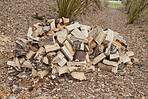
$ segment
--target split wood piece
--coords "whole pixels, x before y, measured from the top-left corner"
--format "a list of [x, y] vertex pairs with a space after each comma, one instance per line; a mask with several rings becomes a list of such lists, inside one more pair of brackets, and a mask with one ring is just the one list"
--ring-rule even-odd
[[45, 54], [45, 49], [42, 47], [41, 46], [34, 57], [34, 59], [38, 57], [38, 56], [43, 54], [44, 52]]
[[52, 31], [53, 30], [56, 28], [55, 24], [55, 20], [53, 20], [50, 25]]
[[90, 44], [90, 48], [94, 48], [98, 45], [94, 42], [96, 41], [92, 41]]
[[103, 53], [102, 53], [94, 59], [93, 62], [94, 66], [96, 64], [105, 58], [107, 56]]
[[60, 24], [57, 24], [57, 28], [61, 31], [64, 29]]
[[71, 61], [67, 62], [67, 66], [71, 66], [69, 67], [74, 66], [86, 66], [87, 65], [86, 61], [78, 62], [74, 62], [76, 61], [70, 62]]
[[83, 29], [85, 30], [81, 30], [81, 32], [85, 38], [87, 38], [89, 34], [88, 33], [87, 29]]
[[80, 68], [78, 67], [70, 67], [68, 66], [69, 73], [70, 72], [76, 71]]
[[107, 35], [107, 34], [103, 32], [104, 31], [100, 29], [100, 31], [98, 31], [99, 33], [95, 39], [95, 41], [99, 44], [97, 45], [101, 45], [101, 44], [104, 40]]
[[98, 65], [100, 69], [100, 70], [107, 71], [115, 73], [117, 73], [117, 67], [109, 66], [105, 65], [101, 63], [98, 64]]
[[26, 57], [28, 60], [32, 58], [35, 53], [34, 51], [30, 50], [29, 51], [26, 55]]
[[53, 58], [52, 63], [59, 63], [64, 57], [63, 53], [59, 51], [57, 54], [57, 56]]
[[60, 77], [62, 74], [69, 73], [68, 67], [66, 66], [62, 66], [64, 67], [57, 67], [57, 70]]
[[122, 44], [121, 43], [117, 41], [113, 41], [112, 44], [113, 44], [118, 48], [116, 49], [120, 49], [122, 46]]
[[36, 71], [33, 67], [32, 70], [32, 75], [35, 77], [38, 75], [37, 70]]
[[46, 55], [43, 59], [43, 63], [48, 64], [49, 64], [49, 61]]
[[104, 47], [102, 43], [100, 46], [99, 44], [99, 53], [103, 53], [104, 51]]
[[75, 41], [74, 40], [73, 45], [74, 50], [80, 50], [81, 48], [81, 44], [83, 43], [79, 41]]
[[68, 34], [66, 29], [63, 30], [58, 32], [56, 32], [57, 36], [57, 39], [59, 43], [64, 44], [62, 43], [66, 40], [67, 34]]
[[17, 66], [20, 70], [21, 68], [21, 66], [18, 58], [17, 57], [13, 60], [15, 61], [15, 66]]
[[75, 52], [74, 58], [75, 60], [84, 61], [86, 58], [86, 52], [79, 50]]
[[16, 44], [19, 44], [26, 52], [29, 51], [29, 48], [25, 42], [22, 41], [24, 40], [19, 39], [21, 40], [16, 41]]
[[45, 71], [41, 71], [37, 72], [37, 74], [40, 78], [44, 78], [44, 76], [46, 76], [49, 72], [49, 70], [43, 70]]
[[34, 40], [39, 41], [39, 37], [34, 38], [32, 35], [33, 34], [32, 27], [29, 27], [28, 31], [27, 36], [28, 41], [33, 41]]
[[70, 39], [74, 42], [75, 41], [79, 41], [84, 43], [88, 43], [88, 40], [86, 39], [78, 38], [74, 36], [71, 36]]
[[107, 30], [107, 35], [105, 39], [107, 41], [112, 42], [114, 37], [114, 32], [110, 29]]
[[36, 23], [35, 25], [34, 23], [34, 28], [35, 28], [32, 34], [32, 37], [37, 38], [38, 36], [43, 34], [44, 33], [43, 28], [44, 27], [38, 25], [42, 23]]
[[46, 55], [50, 57], [52, 56], [55, 56], [57, 54], [54, 52], [50, 52]]
[[63, 44], [64, 44], [64, 47], [65, 45], [71, 54], [71, 55], [75, 55], [73, 54], [75, 53], [73, 48], [71, 44], [66, 40]]
[[55, 36], [57, 35], [53, 32], [55, 31], [50, 31], [43, 33], [48, 36]]
[[120, 59], [118, 58], [120, 57], [118, 52], [114, 53], [116, 54], [110, 54], [110, 60], [116, 59]]
[[84, 72], [72, 72], [71, 75], [74, 79], [81, 80], [86, 80], [86, 76], [85, 76]]
[[71, 62], [73, 60], [73, 56], [69, 51], [66, 46], [63, 46], [61, 49], [62, 51]]
[[86, 39], [86, 38], [79, 29], [75, 28], [71, 33], [73, 35], [77, 38]]
[[105, 51], [105, 53], [107, 56], [110, 55], [110, 51], [112, 42], [109, 42], [107, 47]]
[[80, 28], [82, 30], [87, 29], [85, 30], [89, 31], [91, 30], [91, 26], [83, 25], [81, 23]]
[[62, 17], [63, 23], [67, 25], [68, 24], [70, 23], [70, 19], [68, 18], [66, 18]]
[[127, 56], [127, 55], [123, 53], [119, 53], [120, 59], [118, 63], [120, 64], [123, 63], [130, 62], [132, 60], [128, 57], [130, 56]]
[[63, 66], [67, 63], [67, 61], [64, 57], [62, 60], [61, 59], [59, 63], [58, 61], [58, 65]]
[[90, 49], [90, 44], [93, 40], [93, 37], [89, 36], [87, 38], [88, 42], [88, 46]]
[[81, 26], [80, 25], [78, 22], [73, 23], [75, 24], [71, 24], [67, 26], [66, 27], [67, 30], [70, 31]]
[[55, 51], [60, 49], [60, 45], [59, 47], [58, 43], [57, 43], [50, 45], [46, 45], [44, 46], [47, 54], [49, 52], [51, 51]]
[[32, 63], [28, 60], [26, 61], [24, 61], [22, 65], [22, 67], [23, 67], [27, 68], [32, 69]]
[[129, 51], [125, 53], [128, 54], [126, 55], [130, 57], [135, 55], [133, 51]]
[[89, 67], [91, 66], [91, 62], [89, 58], [89, 54], [87, 52], [86, 56], [86, 60], [85, 58], [88, 68]]
[[42, 46], [50, 44], [54, 44], [55, 42], [54, 36], [52, 35], [48, 36], [44, 36], [41, 38], [40, 38], [39, 42], [39, 46]]
[[14, 57], [26, 55], [26, 52], [22, 49], [17, 49], [17, 47], [14, 51]]
[[51, 66], [52, 70], [52, 72], [51, 70], [52, 75], [54, 75], [58, 73], [57, 68], [59, 67], [52, 64], [52, 68]]
[[127, 47], [127, 43], [123, 38], [122, 36], [118, 36], [117, 41], [119, 41], [123, 46]]
[[71, 40], [72, 35], [70, 34], [69, 34], [66, 39], [72, 44], [73, 44], [73, 40]]
[[21, 64], [25, 61], [25, 57], [24, 59], [23, 57], [19, 59], [20, 64]]
[[119, 33], [115, 32], [114, 31], [114, 35], [113, 40], [116, 41], [119, 35]]
[[98, 34], [98, 32], [97, 34], [98, 30], [99, 29], [95, 28], [93, 29], [89, 32], [89, 36], [93, 38], [94, 40]]
[[7, 65], [15, 67], [15, 62], [13, 61], [7, 61]]
[[118, 63], [116, 62], [110, 61], [105, 59], [104, 58], [103, 63], [107, 65], [111, 65], [117, 67], [118, 67]]

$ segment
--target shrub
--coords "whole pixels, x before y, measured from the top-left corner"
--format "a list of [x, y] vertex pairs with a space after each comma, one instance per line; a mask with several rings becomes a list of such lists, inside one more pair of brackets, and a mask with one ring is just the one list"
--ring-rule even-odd
[[65, 17], [69, 18], [77, 16], [78, 14], [84, 11], [84, 10], [88, 5], [90, 1], [91, 0], [56, 0], [58, 5], [59, 10], [58, 14], [59, 12], [59, 17]]

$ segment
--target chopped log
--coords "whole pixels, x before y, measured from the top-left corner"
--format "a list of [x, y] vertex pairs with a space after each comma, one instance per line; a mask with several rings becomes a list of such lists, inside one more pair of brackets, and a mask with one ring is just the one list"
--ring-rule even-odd
[[107, 47], [105, 51], [105, 53], [107, 56], [110, 55], [110, 51], [112, 42], [109, 42]]
[[85, 37], [86, 39], [89, 35], [88, 31], [90, 31], [91, 27], [85, 25], [81, 25], [80, 28], [82, 33]]
[[18, 58], [16, 57], [14, 61], [15, 61], [15, 66], [17, 66], [20, 70], [21, 68], [21, 66]]
[[103, 53], [98, 56], [94, 58], [93, 62], [94, 66], [96, 64], [105, 58], [107, 56]]
[[68, 66], [69, 73], [70, 72], [77, 71], [79, 67], [70, 67]]
[[93, 40], [93, 37], [89, 36], [87, 38], [88, 42], [88, 46], [90, 49], [90, 44]]
[[28, 60], [26, 61], [24, 61], [22, 65], [22, 67], [23, 67], [27, 68], [32, 69], [32, 63]]
[[107, 30], [107, 35], [105, 39], [107, 41], [112, 42], [114, 37], [114, 32], [110, 29]]
[[96, 41], [92, 41], [90, 44], [90, 48], [94, 48], [98, 45], [94, 42]]
[[104, 58], [103, 63], [107, 65], [111, 65], [117, 67], [118, 67], [118, 63], [113, 61], [110, 61], [105, 59]]
[[73, 35], [77, 38], [86, 39], [86, 38], [79, 29], [75, 28], [71, 33]]
[[67, 25], [71, 22], [70, 21], [69, 18], [66, 18], [62, 17], [63, 23]]
[[63, 44], [64, 44], [64, 47], [65, 45], [71, 54], [71, 55], [75, 55], [73, 54], [75, 53], [73, 48], [71, 44], [66, 40]]
[[78, 41], [74, 41], [73, 44], [74, 51], [75, 50], [80, 50], [82, 42]]
[[119, 53], [120, 57], [120, 59], [118, 63], [120, 64], [123, 63], [130, 62], [132, 60], [128, 57], [130, 56], [127, 56], [127, 55], [123, 53]]
[[81, 26], [80, 25], [78, 22], [74, 22], [76, 23], [66, 26], [66, 28], [69, 32], [70, 31]]
[[81, 80], [86, 80], [86, 75], [85, 77], [84, 72], [72, 72], [71, 75], [74, 79]]
[[64, 29], [60, 24], [57, 24], [57, 28], [61, 31]]
[[89, 54], [87, 53], [86, 55], [86, 59], [85, 59], [87, 63], [87, 66], [90, 67], [91, 66], [91, 62], [89, 58]]
[[99, 44], [97, 45], [101, 45], [101, 44], [107, 35], [107, 34], [102, 31], [104, 30], [100, 30], [99, 33], [95, 39], [95, 41]]
[[40, 37], [39, 44], [40, 47], [46, 45], [50, 44], [54, 44], [55, 42], [54, 36], [52, 35], [48, 36], [43, 36], [41, 39]]
[[34, 38], [32, 35], [33, 34], [32, 27], [29, 27], [28, 31], [27, 36], [28, 41], [33, 41], [34, 40], [39, 41], [39, 37]]
[[44, 46], [47, 54], [49, 52], [51, 51], [55, 51], [60, 49], [60, 45], [59, 47], [58, 43], [57, 43], [50, 45], [46, 45]]
[[26, 57], [28, 60], [32, 58], [35, 53], [34, 51], [30, 50], [29, 51], [26, 55]]
[[123, 46], [127, 47], [127, 42], [122, 38], [124, 37], [118, 36], [117, 41], [119, 41]]
[[57, 39], [59, 43], [64, 44], [62, 43], [66, 40], [67, 34], [68, 34], [66, 29], [63, 30], [58, 32], [56, 32], [57, 36]]
[[69, 73], [68, 67], [66, 66], [62, 66], [64, 67], [58, 67], [57, 70], [59, 74], [60, 77], [62, 74]]
[[97, 34], [98, 30], [99, 29], [95, 28], [93, 29], [89, 32], [89, 36], [90, 36], [94, 39], [97, 37], [98, 33]]
[[56, 28], [55, 24], [55, 20], [53, 20], [50, 25], [52, 31], [53, 30]]
[[98, 65], [101, 71], [102, 70], [107, 71], [115, 73], [117, 73], [117, 68], [119, 67], [108, 66], [101, 63], [98, 64]]
[[70, 33], [67, 37], [67, 40], [72, 44], [73, 44], [73, 40], [71, 40], [72, 35]]
[[7, 65], [15, 67], [15, 62], [13, 61], [7, 61]]
[[45, 71], [40, 71], [36, 74], [41, 78], [45, 78], [43, 77], [46, 76], [49, 72], [49, 70], [43, 70]]
[[29, 51], [29, 48], [25, 42], [22, 41], [24, 40], [20, 40], [16, 41], [16, 44], [19, 44], [26, 52]]
[[49, 61], [46, 55], [43, 59], [43, 63], [48, 64], [49, 64]]
[[110, 60], [116, 59], [120, 59], [118, 58], [120, 57], [118, 52], [114, 53], [116, 54], [110, 54]]
[[43, 29], [43, 31], [47, 32], [50, 31], [50, 26], [44, 26]]
[[54, 52], [50, 52], [46, 55], [50, 57], [52, 56], [55, 56], [57, 54]]
[[45, 49], [42, 47], [41, 46], [34, 57], [35, 58], [39, 57], [38, 56], [43, 54], [44, 52], [45, 54]]
[[38, 36], [43, 34], [44, 33], [43, 28], [43, 27], [38, 25], [41, 23], [36, 23], [38, 24], [34, 24], [35, 29], [32, 34], [32, 37], [37, 38]]
[[25, 60], [25, 58], [20, 58], [19, 61], [21, 65]]
[[69, 60], [70, 61], [74, 60], [73, 59], [73, 56], [69, 51], [66, 46], [63, 46], [61, 49], [62, 51], [66, 56]]
[[74, 58], [75, 60], [78, 59], [80, 61], [84, 61], [86, 58], [86, 52], [79, 50], [75, 52]]
[[114, 54], [117, 53], [117, 45], [116, 47], [113, 43], [112, 45], [111, 43], [110, 54]]
[[63, 53], [59, 51], [57, 54], [57, 56], [53, 58], [52, 63], [59, 63], [64, 57]]
[[122, 44], [117, 41], [113, 41], [112, 43], [117, 47], [117, 49], [121, 48]]
[[86, 39], [78, 38], [74, 36], [71, 36], [70, 39], [74, 42], [75, 41], [79, 41], [84, 43], [88, 43], [88, 40]]
[[74, 62], [76, 61], [70, 62], [71, 61], [67, 62], [67, 66], [71, 66], [69, 67], [74, 66], [86, 66], [87, 65], [86, 61], [78, 62]]
[[128, 54], [126, 55], [130, 57], [135, 55], [133, 51], [129, 51], [125, 53]]
[[8, 54], [8, 59], [9, 59], [14, 57], [14, 53], [12, 52]]
[[64, 57], [62, 60], [61, 59], [59, 63], [58, 61], [58, 65], [63, 66], [67, 63], [67, 61]]

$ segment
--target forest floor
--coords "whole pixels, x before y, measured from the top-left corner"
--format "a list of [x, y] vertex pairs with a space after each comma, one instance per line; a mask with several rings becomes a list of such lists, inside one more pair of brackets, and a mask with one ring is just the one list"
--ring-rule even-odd
[[[45, 90], [41, 88], [35, 89], [31, 92], [26, 89], [29, 87], [24, 88], [23, 83], [26, 84], [26, 83], [19, 79], [17, 81], [16, 78], [11, 79], [8, 75], [6, 67], [6, 63], [8, 60], [7, 56], [15, 47], [15, 41], [19, 38], [25, 37], [28, 30], [28, 27], [33, 25], [34, 23], [41, 22], [40, 20], [35, 19], [31, 16], [37, 12], [42, 15], [45, 15], [45, 19], [55, 18], [58, 16], [56, 12], [54, 12], [49, 8], [49, 4], [54, 6], [55, 4], [54, 0], [1, 0], [0, 3], [0, 99], [5, 97], [5, 99], [10, 98], [10, 97], [16, 99], [18, 96], [18, 99], [31, 99], [38, 98], [40, 99], [45, 98], [49, 99], [56, 98], [68, 99], [69, 98], [84, 99], [89, 98], [87, 99], [110, 98], [129, 98], [136, 99], [134, 98], [144, 99], [148, 98], [148, 60], [147, 62], [148, 56], [148, 20], [146, 19], [137, 20], [134, 24], [126, 24], [127, 19], [127, 15], [123, 12], [117, 9], [107, 8], [101, 11], [97, 7], [91, 6], [85, 14], [79, 16], [76, 20], [82, 24], [93, 26], [91, 25], [100, 25], [103, 29], [108, 28], [112, 29], [112, 30], [117, 32], [128, 42], [129, 50], [134, 51], [135, 57], [139, 59], [140, 63], [139, 65], [134, 65], [130, 67], [126, 67], [126, 71], [124, 74], [121, 72], [114, 74], [110, 72], [102, 71], [98, 71], [96, 67], [95, 73], [89, 73], [86, 81], [78, 81], [69, 79], [67, 76], [59, 77], [59, 81], [60, 83], [51, 90]], [[21, 88], [24, 90], [20, 90], [16, 95], [12, 91], [16, 86], [21, 89]]]

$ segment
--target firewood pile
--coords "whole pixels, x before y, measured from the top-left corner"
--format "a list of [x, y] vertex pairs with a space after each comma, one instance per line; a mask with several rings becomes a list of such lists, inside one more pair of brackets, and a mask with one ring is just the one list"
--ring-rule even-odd
[[13, 68], [12, 70], [7, 73], [11, 73], [15, 71], [21, 72], [25, 72], [27, 70], [31, 71], [31, 75], [35, 77], [37, 76], [43, 79], [45, 75], [50, 75], [53, 79], [63, 74], [67, 73], [75, 79], [82, 80], [86, 80], [85, 72], [86, 73], [95, 71], [96, 66], [100, 68], [100, 70], [104, 70], [114, 72], [112, 73], [117, 73], [118, 69], [118, 66], [122, 64], [127, 65], [132, 65], [131, 57], [135, 54], [131, 51], [128, 51], [128, 47], [126, 41], [118, 33], [111, 30], [112, 29], [106, 29], [104, 31], [101, 27], [97, 26], [92, 27], [85, 25], [79, 24], [79, 23], [67, 18], [61, 18], [57, 19], [52, 19], [48, 20], [44, 23], [39, 23], [35, 24], [31, 27], [29, 27], [28, 32], [26, 38], [21, 38], [16, 41], [16, 46], [12, 53], [9, 54], [8, 57], [11, 60], [6, 63]]

